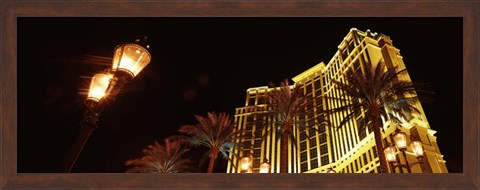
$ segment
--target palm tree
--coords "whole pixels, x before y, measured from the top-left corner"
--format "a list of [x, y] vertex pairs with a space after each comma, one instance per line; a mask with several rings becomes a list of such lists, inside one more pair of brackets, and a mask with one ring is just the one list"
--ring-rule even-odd
[[196, 146], [204, 146], [209, 148], [208, 154], [209, 162], [207, 173], [212, 173], [213, 171], [214, 164], [217, 159], [219, 152], [224, 158], [228, 158], [228, 155], [232, 149], [240, 146], [240, 144], [235, 141], [243, 137], [243, 130], [236, 130], [232, 120], [228, 114], [224, 113], [218, 114], [214, 112], [208, 112], [207, 117], [195, 115], [196, 120], [198, 121], [198, 125], [186, 125], [182, 126], [179, 130], [180, 133], [185, 134], [189, 136], [187, 139], [191, 145]]
[[192, 172], [197, 172], [200, 170], [196, 168], [193, 161], [184, 157], [185, 153], [189, 152], [189, 148], [185, 147], [182, 139], [173, 137], [169, 137], [165, 139], [165, 145], [161, 145], [156, 140], [153, 145], [148, 145], [146, 149], [143, 150], [144, 155], [141, 158], [129, 160], [125, 162], [125, 166], [135, 166], [127, 170], [126, 172], [131, 173], [169, 173]]
[[[280, 148], [280, 173], [287, 173], [288, 145], [289, 138], [294, 142], [293, 130], [294, 122], [299, 122], [294, 118], [301, 115], [305, 112], [305, 108], [309, 100], [306, 96], [303, 95], [303, 90], [301, 85], [289, 86], [289, 82], [286, 78], [277, 89], [271, 82], [270, 86], [275, 89], [267, 94], [267, 104], [271, 109], [271, 113], [273, 117], [275, 122], [273, 126], [274, 132], [279, 136], [281, 141]], [[302, 125], [297, 125], [300, 127], [305, 127]], [[265, 134], [269, 134], [268, 132]]]
[[376, 67], [369, 64], [366, 65], [363, 73], [361, 71], [349, 70], [345, 76], [344, 82], [340, 81], [333, 81], [339, 90], [344, 93], [343, 98], [325, 97], [342, 101], [345, 105], [326, 111], [331, 114], [340, 112], [349, 113], [343, 119], [337, 127], [342, 127], [349, 121], [359, 115], [364, 111], [366, 117], [363, 125], [358, 125], [364, 127], [369, 123], [373, 129], [374, 136], [382, 173], [388, 173], [388, 168], [383, 149], [381, 129], [382, 131], [381, 115], [391, 113], [384, 112], [385, 108], [395, 111], [400, 112], [399, 110], [416, 110], [413, 106], [418, 100], [414, 86], [412, 81], [400, 80], [399, 76], [406, 73], [406, 70], [397, 71], [396, 67], [390, 68], [386, 68], [383, 62], [379, 62]]

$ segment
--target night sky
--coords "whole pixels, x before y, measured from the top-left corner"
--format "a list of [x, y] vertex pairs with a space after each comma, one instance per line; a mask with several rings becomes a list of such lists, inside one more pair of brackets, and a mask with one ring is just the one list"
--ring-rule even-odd
[[[165, 137], [175, 134], [181, 125], [196, 124], [195, 114], [205, 116], [209, 111], [226, 112], [233, 117], [235, 108], [244, 106], [246, 88], [264, 86], [271, 82], [277, 83], [286, 78], [291, 78], [322, 61], [328, 63], [336, 51], [337, 47], [352, 27], [365, 31], [369, 28], [372, 32], [383, 33], [390, 36], [395, 47], [399, 48], [409, 73], [413, 81], [430, 83], [435, 94], [430, 98], [434, 101], [423, 105], [431, 128], [436, 131], [439, 147], [445, 158], [449, 172], [462, 172], [462, 59], [462, 18], [291, 18], [272, 17], [268, 18], [220, 18], [139, 18], [39, 18], [17, 18], [18, 115], [17, 138], [17, 173], [55, 173], [77, 134], [84, 109], [83, 105], [91, 76], [110, 67], [110, 63], [92, 56], [112, 58], [115, 46], [145, 36], [149, 37], [152, 61], [136, 78], [129, 83], [113, 103], [107, 105], [100, 118], [99, 128], [92, 133], [72, 172], [106, 173], [125, 172], [124, 161], [142, 156], [141, 150], [155, 141], [163, 142]], [[226, 160], [219, 160], [215, 172], [225, 172]], [[199, 160], [199, 154], [204, 148], [190, 152], [191, 159]]]

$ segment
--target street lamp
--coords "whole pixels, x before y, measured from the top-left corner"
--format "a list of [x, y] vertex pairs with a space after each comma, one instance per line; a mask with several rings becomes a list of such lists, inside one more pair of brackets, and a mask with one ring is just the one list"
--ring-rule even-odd
[[[409, 173], [411, 173], [411, 166], [415, 165], [416, 164], [420, 164], [420, 165], [423, 171], [423, 149], [422, 142], [414, 140], [413, 136], [412, 138], [411, 136], [411, 141], [409, 145], [407, 146], [407, 134], [406, 134], [402, 132], [397, 128], [394, 135], [392, 140], [394, 144], [392, 146], [388, 145], [384, 150], [385, 155], [388, 162], [392, 164], [393, 170], [398, 167], [401, 168], [406, 168]], [[405, 152], [407, 151], [407, 147], [410, 147], [412, 150], [413, 155], [415, 155], [418, 161], [417, 162], [409, 163]], [[396, 147], [399, 147], [398, 148], [403, 156], [405, 161], [405, 164], [403, 164], [397, 163], [397, 159], [396, 156], [398, 152]]]
[[240, 158], [240, 168], [242, 173], [252, 173], [252, 158], [248, 156], [247, 156]]
[[260, 165], [259, 173], [269, 173], [270, 171], [270, 162], [269, 164], [268, 160], [266, 160], [261, 164]]
[[70, 172], [84, 146], [94, 129], [98, 128], [97, 122], [100, 115], [105, 97], [114, 98], [122, 89], [125, 84], [143, 70], [151, 61], [151, 56], [148, 50], [149, 46], [146, 41], [148, 37], [144, 37], [142, 40], [138, 39], [133, 43], [125, 43], [116, 47], [114, 51], [114, 55], [111, 69], [108, 69], [106, 73], [95, 74], [91, 81], [88, 95], [85, 101], [86, 109], [84, 113], [83, 118], [80, 124], [81, 126], [80, 131], [66, 158], [60, 166], [61, 171], [66, 172]]
[[146, 37], [142, 40], [138, 39], [133, 43], [126, 43], [116, 47], [114, 51], [115, 52], [112, 66], [112, 70], [117, 71], [123, 71], [129, 73], [134, 78], [142, 69], [148, 65], [151, 59], [151, 56], [147, 49], [150, 47], [146, 42]]
[[327, 173], [336, 173], [336, 171], [331, 167], [327, 169]]
[[110, 83], [110, 81], [113, 77], [113, 75], [109, 73], [98, 73], [100, 74], [95, 74], [91, 81], [90, 86], [89, 92], [87, 98], [87, 100], [91, 100], [95, 102], [99, 102], [106, 94], [107, 89]]

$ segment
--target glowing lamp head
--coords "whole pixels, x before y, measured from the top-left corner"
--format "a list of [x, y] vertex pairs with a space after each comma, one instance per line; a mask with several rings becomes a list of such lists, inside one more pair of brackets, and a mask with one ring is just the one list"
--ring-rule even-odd
[[332, 168], [328, 168], [327, 171], [327, 173], [336, 173], [336, 171]]
[[112, 74], [105, 73], [101, 73], [99, 74], [94, 75], [90, 84], [90, 87], [87, 99], [93, 100], [98, 102], [102, 98], [106, 95], [106, 91], [110, 83], [110, 79], [114, 78]]
[[141, 41], [137, 39], [135, 43], [126, 43], [115, 48], [114, 53], [112, 68], [112, 70], [117, 71], [124, 71], [128, 73], [133, 77], [135, 77], [139, 73], [149, 64], [151, 60], [151, 56], [148, 50], [149, 45], [145, 45], [145, 40]]
[[389, 146], [384, 149], [384, 153], [387, 161], [390, 162], [396, 162], [396, 148], [393, 146]]
[[260, 173], [269, 173], [270, 169], [270, 165], [268, 161], [263, 162], [260, 166], [259, 174]]
[[395, 143], [400, 150], [405, 150], [407, 147], [407, 135], [399, 130], [397, 128], [396, 132], [393, 137]]
[[242, 158], [241, 158], [240, 162], [240, 166], [242, 171], [247, 171], [245, 170], [251, 169], [252, 159], [253, 158], [248, 157], [244, 157]]
[[419, 141], [412, 141], [410, 144], [410, 146], [413, 152], [416, 157], [422, 157], [424, 153], [423, 151], [423, 147], [421, 142]]

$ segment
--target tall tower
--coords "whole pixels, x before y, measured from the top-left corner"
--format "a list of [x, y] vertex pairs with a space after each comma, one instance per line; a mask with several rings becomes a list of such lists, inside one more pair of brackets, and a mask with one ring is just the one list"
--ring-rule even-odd
[[[309, 103], [306, 108], [307, 112], [301, 119], [307, 130], [300, 130], [294, 125], [295, 142], [290, 141], [288, 148], [288, 173], [324, 173], [331, 167], [337, 172], [352, 173], [375, 173], [380, 172], [379, 163], [373, 132], [371, 128], [360, 126], [360, 121], [365, 118], [364, 113], [357, 115], [344, 126], [336, 129], [345, 114], [337, 113], [326, 116], [322, 115], [322, 111], [334, 108], [342, 105], [341, 101], [329, 99], [323, 97], [339, 97], [340, 92], [335, 86], [334, 80], [341, 81], [346, 70], [360, 70], [369, 64], [375, 65], [383, 61], [388, 68], [396, 67], [401, 70], [406, 69], [399, 50], [393, 46], [392, 41], [389, 36], [370, 32], [369, 29], [365, 32], [352, 28], [338, 47], [338, 50], [327, 65], [322, 62], [292, 78], [296, 85], [301, 85], [304, 91], [304, 95], [314, 100]], [[275, 89], [264, 86], [247, 89], [245, 107], [236, 108], [235, 119], [238, 129], [246, 130], [252, 138], [239, 140], [250, 148], [243, 151], [235, 150], [235, 153], [241, 157], [248, 156], [253, 158], [252, 168], [254, 173], [259, 171], [260, 163], [267, 160], [271, 163], [270, 173], [279, 173], [280, 142], [273, 130], [267, 130], [273, 126], [273, 119], [269, 113], [270, 109], [263, 98], [265, 94]], [[415, 105], [420, 113], [393, 113], [401, 123], [397, 126], [390, 117], [382, 117], [384, 141], [392, 142], [392, 136], [397, 128], [409, 136], [415, 136], [422, 143], [424, 150], [423, 167], [419, 164], [412, 164], [419, 162], [411, 150], [407, 149], [405, 157], [411, 165], [411, 173], [447, 173], [448, 171], [434, 135], [437, 132], [431, 129], [420, 102]], [[227, 173], [240, 173], [238, 159], [232, 155], [227, 167]], [[401, 80], [412, 81], [407, 73], [398, 77]], [[407, 172], [407, 170], [390, 167], [390, 172]], [[398, 163], [406, 164], [404, 156], [397, 156]], [[327, 119], [332, 125], [328, 127], [322, 124]]]

